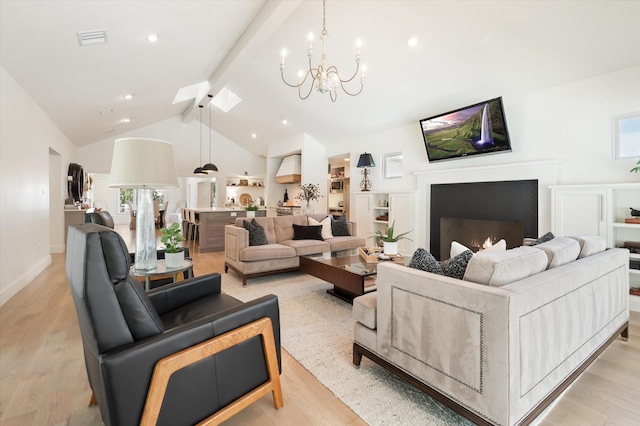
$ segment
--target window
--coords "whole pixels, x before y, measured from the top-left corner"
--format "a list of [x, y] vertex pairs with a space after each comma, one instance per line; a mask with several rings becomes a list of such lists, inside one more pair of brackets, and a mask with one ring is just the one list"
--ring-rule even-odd
[[129, 211], [129, 203], [133, 205], [134, 201], [134, 190], [130, 188], [119, 188], [119, 213], [125, 213]]

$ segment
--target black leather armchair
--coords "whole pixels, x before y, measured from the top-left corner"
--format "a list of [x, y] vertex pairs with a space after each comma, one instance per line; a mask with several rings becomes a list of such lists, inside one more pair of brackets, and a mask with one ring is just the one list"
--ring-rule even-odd
[[270, 295], [245, 303], [221, 292], [221, 276], [216, 273], [171, 284], [146, 293], [139, 282], [128, 274], [130, 265], [127, 248], [119, 234], [103, 226], [90, 223], [69, 227], [66, 263], [66, 272], [76, 309], [82, 337], [87, 374], [92, 392], [92, 402], [97, 402], [105, 425], [159, 424], [164, 425], [191, 425], [204, 420], [223, 421], [269, 392], [273, 394], [275, 408], [283, 405], [279, 376], [281, 369], [279, 312], [277, 296]]

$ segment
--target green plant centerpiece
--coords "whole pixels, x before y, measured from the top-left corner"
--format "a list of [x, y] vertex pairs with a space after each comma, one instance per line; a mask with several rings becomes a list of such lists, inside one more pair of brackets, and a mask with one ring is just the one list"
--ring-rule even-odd
[[412, 231], [408, 231], [403, 233], [395, 234], [395, 219], [387, 229], [387, 233], [385, 235], [382, 231], [378, 231], [370, 236], [369, 238], [374, 238], [378, 241], [382, 241], [383, 245], [384, 255], [398, 255], [398, 242], [403, 239], [412, 240], [406, 236]]
[[165, 261], [168, 268], [174, 268], [181, 267], [184, 261], [184, 252], [179, 244], [186, 239], [182, 236], [182, 230], [180, 224], [176, 223], [173, 223], [168, 227], [160, 229], [162, 234], [160, 242], [165, 245]]
[[636, 166], [631, 169], [630, 172], [634, 172], [635, 173], [640, 172], [640, 158], [639, 158], [636, 164]]
[[246, 211], [258, 211], [259, 209], [260, 208], [256, 205], [252, 205], [254, 204], [250, 205], [247, 205], [245, 208]]

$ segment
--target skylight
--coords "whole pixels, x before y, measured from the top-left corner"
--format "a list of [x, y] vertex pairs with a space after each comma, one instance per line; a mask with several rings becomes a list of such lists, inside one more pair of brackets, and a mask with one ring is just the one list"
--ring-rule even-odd
[[233, 92], [232, 92], [225, 86], [215, 95], [211, 103], [221, 110], [226, 113], [243, 100]]

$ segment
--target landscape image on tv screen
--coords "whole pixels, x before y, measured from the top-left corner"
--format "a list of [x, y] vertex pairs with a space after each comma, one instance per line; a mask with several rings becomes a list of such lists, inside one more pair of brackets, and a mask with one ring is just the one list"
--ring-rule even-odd
[[424, 119], [420, 121], [428, 158], [430, 162], [483, 154], [511, 151], [511, 147], [501, 97], [490, 100]]

